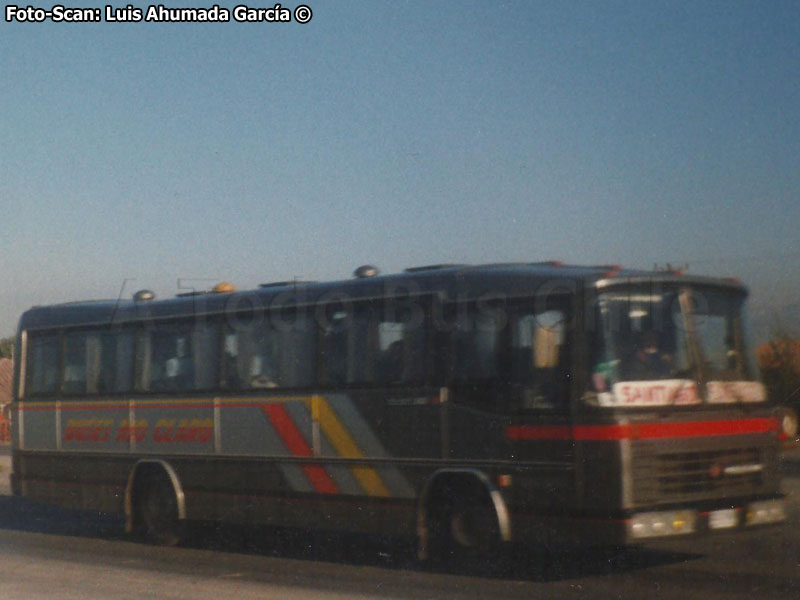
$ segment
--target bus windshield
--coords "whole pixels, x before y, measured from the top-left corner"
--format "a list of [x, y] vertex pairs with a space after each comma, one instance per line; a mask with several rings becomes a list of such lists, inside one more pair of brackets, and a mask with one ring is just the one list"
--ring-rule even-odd
[[645, 405], [664, 404], [696, 404], [702, 402], [758, 401], [764, 399], [760, 385], [753, 381], [753, 373], [747, 358], [743, 328], [744, 295], [735, 292], [713, 289], [657, 289], [649, 288], [602, 292], [598, 298], [598, 326], [594, 347], [592, 385], [601, 404]]

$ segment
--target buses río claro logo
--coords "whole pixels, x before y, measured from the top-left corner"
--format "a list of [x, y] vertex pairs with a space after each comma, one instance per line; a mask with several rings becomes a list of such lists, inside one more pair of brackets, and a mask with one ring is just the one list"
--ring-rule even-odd
[[[126, 419], [118, 422], [112, 419], [69, 419], [62, 439], [66, 442], [95, 442], [99, 443], [112, 441], [119, 442], [126, 442], [135, 441], [140, 443], [146, 441], [150, 432], [148, 420], [142, 419], [131, 421]], [[213, 433], [213, 422], [212, 418], [200, 419], [195, 418], [171, 419], [162, 418], [158, 420], [152, 430], [152, 441], [158, 443], [207, 443], [211, 441]]]

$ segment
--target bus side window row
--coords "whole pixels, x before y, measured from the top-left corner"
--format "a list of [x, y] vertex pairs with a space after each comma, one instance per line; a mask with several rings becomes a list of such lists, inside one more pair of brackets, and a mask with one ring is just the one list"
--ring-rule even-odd
[[159, 325], [146, 330], [133, 328], [111, 331], [74, 331], [31, 336], [28, 350], [26, 388], [29, 395], [84, 395], [141, 392], [169, 392], [211, 390], [220, 388], [242, 390], [265, 388], [300, 388], [313, 386], [318, 382], [324, 385], [422, 383], [425, 371], [425, 332], [422, 326], [409, 328], [407, 323], [376, 319], [377, 311], [363, 310], [354, 315], [339, 315], [318, 329], [311, 315], [299, 316], [289, 325], [276, 326], [267, 317], [239, 327], [221, 326], [213, 322], [197, 325], [190, 322]]
[[[369, 305], [330, 310], [321, 324], [312, 314], [297, 315], [289, 322], [274, 322], [266, 315], [236, 327], [211, 321], [205, 323], [171, 322], [145, 329], [130, 328], [113, 331], [90, 330], [31, 336], [27, 361], [27, 391], [33, 395], [82, 395], [139, 392], [171, 392], [222, 389], [297, 388], [321, 386], [417, 384], [425, 383], [429, 343], [444, 344], [448, 358], [447, 376], [433, 383], [484, 381], [501, 377], [522, 383], [548, 381], [564, 359], [564, 311], [515, 314], [510, 320], [504, 312], [469, 312], [443, 337], [428, 330], [426, 319], [411, 319], [411, 313], [384, 315], [378, 306]], [[431, 353], [438, 358], [442, 352]]]

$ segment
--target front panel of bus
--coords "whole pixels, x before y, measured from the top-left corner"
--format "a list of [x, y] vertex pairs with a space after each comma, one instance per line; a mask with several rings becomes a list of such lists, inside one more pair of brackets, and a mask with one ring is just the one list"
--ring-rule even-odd
[[587, 307], [585, 329], [588, 353], [586, 390], [577, 403], [573, 435], [581, 462], [581, 483], [576, 501], [585, 514], [606, 514], [623, 522], [626, 538], [635, 540], [719, 529], [734, 529], [783, 520], [784, 506], [778, 495], [778, 424], [751, 359], [746, 328], [745, 290], [735, 287], [652, 282], [602, 285]]
[[[555, 350], [569, 356], [553, 374], [565, 373], [571, 384], [568, 408], [558, 407], [559, 393], [545, 395], [539, 383], [510, 394], [515, 405], [506, 435], [510, 457], [523, 463], [546, 459], [561, 461], [561, 481], [517, 470], [506, 495], [512, 505], [518, 537], [547, 533], [599, 543], [621, 543], [715, 530], [730, 530], [782, 521], [785, 517], [777, 470], [779, 424], [750, 358], [745, 321], [745, 291], [741, 286], [653, 279], [637, 281], [605, 281], [575, 299], [574, 314], [567, 314], [563, 326], [548, 335], [560, 338]], [[531, 343], [534, 358], [547, 349], [547, 344]]]

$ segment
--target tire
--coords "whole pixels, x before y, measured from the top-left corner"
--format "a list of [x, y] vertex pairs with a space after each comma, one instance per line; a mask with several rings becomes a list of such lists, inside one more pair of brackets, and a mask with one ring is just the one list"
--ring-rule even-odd
[[475, 559], [480, 560], [496, 556], [500, 545], [500, 530], [497, 516], [488, 491], [477, 486], [469, 486], [460, 493], [454, 490], [452, 494], [438, 494], [436, 505], [431, 507], [428, 529], [430, 556], [433, 560], [446, 562], [453, 561], [459, 562]]
[[183, 522], [179, 519], [178, 502], [172, 482], [166, 473], [161, 468], [144, 474], [136, 492], [135, 518], [135, 529], [140, 538], [151, 544], [163, 546], [174, 546], [179, 544], [183, 537]]

